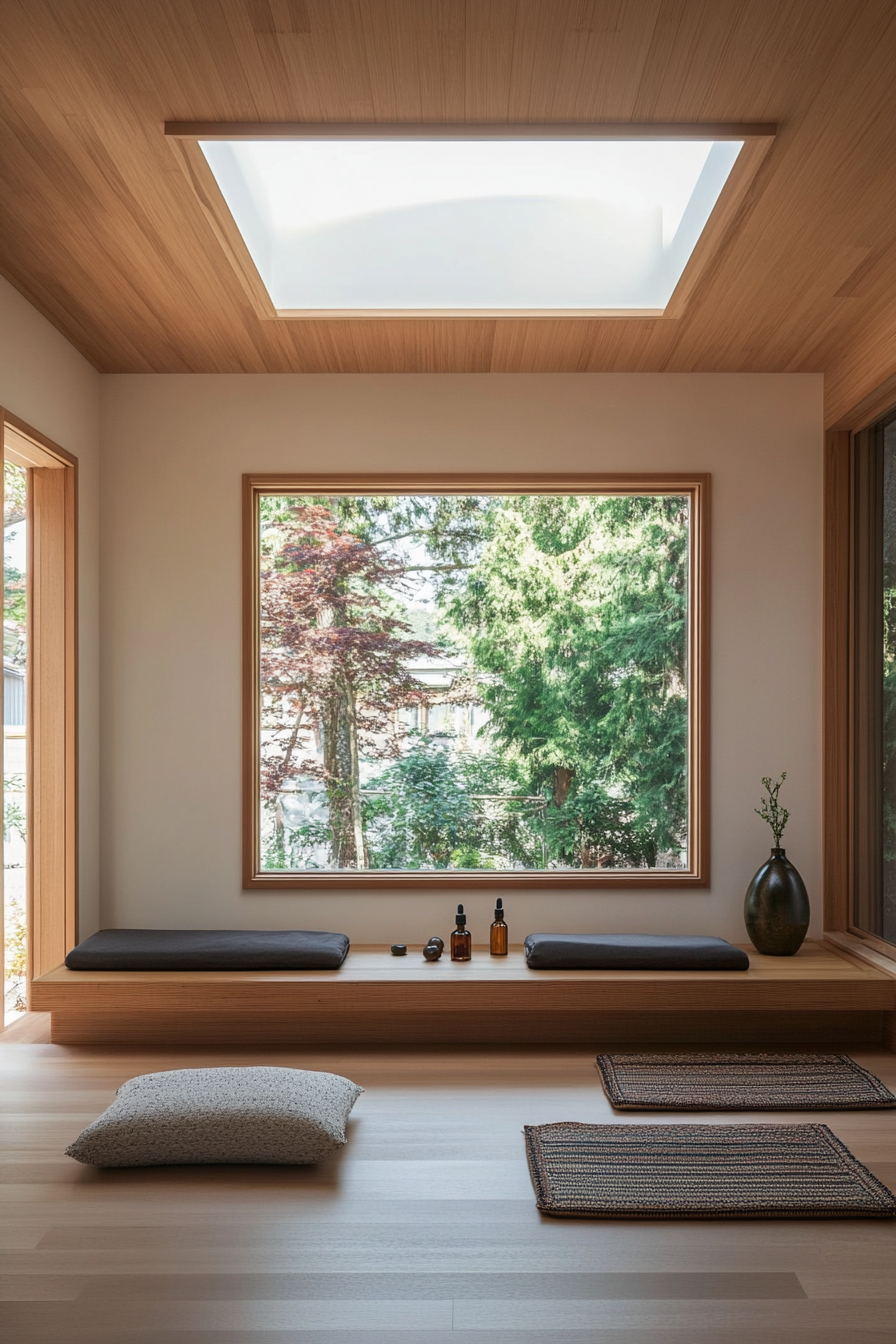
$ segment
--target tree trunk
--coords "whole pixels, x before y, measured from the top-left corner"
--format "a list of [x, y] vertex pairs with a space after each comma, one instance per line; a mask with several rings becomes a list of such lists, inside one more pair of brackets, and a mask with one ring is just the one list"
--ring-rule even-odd
[[[335, 673], [332, 692], [325, 706], [322, 721], [324, 740], [324, 760], [331, 840], [330, 862], [334, 868], [362, 869], [368, 867], [368, 857], [364, 840], [361, 811], [356, 705], [353, 686], [342, 669]], [[346, 618], [346, 584], [340, 581], [332, 597], [332, 606], [321, 612], [321, 627], [333, 627], [343, 624]], [[330, 499], [330, 509], [335, 514], [337, 500]]]
[[299, 702], [294, 723], [284, 755], [279, 767], [279, 776], [281, 785], [285, 785], [288, 780], [291, 768], [293, 755], [298, 741], [298, 737], [301, 730], [305, 707], [305, 702], [303, 697]]
[[553, 804], [558, 808], [562, 807], [568, 796], [575, 773], [574, 769], [562, 767], [554, 767], [553, 776]]
[[339, 673], [324, 712], [324, 759], [331, 839], [331, 863], [334, 868], [367, 868], [368, 862], [362, 827], [356, 712], [353, 690], [345, 674]]

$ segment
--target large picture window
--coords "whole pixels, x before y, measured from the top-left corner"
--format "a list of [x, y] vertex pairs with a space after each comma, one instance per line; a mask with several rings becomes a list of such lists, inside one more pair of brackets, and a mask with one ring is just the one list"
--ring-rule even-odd
[[706, 795], [707, 478], [332, 478], [295, 476], [245, 479], [245, 841], [247, 886], [349, 885], [695, 885], [708, 883]]

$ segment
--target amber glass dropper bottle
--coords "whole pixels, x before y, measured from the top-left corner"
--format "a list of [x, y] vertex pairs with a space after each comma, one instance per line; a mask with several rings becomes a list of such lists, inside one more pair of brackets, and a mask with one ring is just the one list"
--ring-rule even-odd
[[494, 921], [490, 927], [490, 953], [494, 956], [504, 956], [508, 954], [508, 927], [504, 919], [503, 899], [497, 898], [494, 916]]
[[456, 926], [450, 937], [450, 952], [452, 960], [461, 961], [471, 961], [471, 934], [466, 928], [466, 917], [463, 905], [459, 903], [456, 918]]

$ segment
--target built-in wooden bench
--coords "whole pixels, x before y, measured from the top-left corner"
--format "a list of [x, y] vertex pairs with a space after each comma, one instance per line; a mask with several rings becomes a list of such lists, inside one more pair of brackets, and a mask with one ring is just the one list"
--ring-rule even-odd
[[387, 948], [355, 947], [341, 968], [333, 971], [201, 972], [72, 972], [61, 966], [32, 982], [31, 1009], [52, 1013], [52, 1040], [64, 1044], [219, 1044], [374, 1045], [444, 1043], [507, 1044], [633, 1042], [879, 1043], [885, 1039], [896, 1008], [896, 978], [827, 946], [808, 942], [794, 958], [763, 957], [750, 948], [749, 972], [529, 971], [520, 948], [500, 959], [477, 947], [470, 963], [425, 962], [417, 948], [403, 958], [391, 957]]

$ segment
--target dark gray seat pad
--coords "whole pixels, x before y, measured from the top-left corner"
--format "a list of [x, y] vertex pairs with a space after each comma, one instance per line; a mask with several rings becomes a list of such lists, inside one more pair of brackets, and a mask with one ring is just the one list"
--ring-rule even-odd
[[527, 964], [533, 969], [703, 970], [747, 970], [750, 964], [746, 953], [723, 939], [711, 936], [622, 934], [578, 935], [536, 933], [527, 936], [524, 945]]
[[107, 929], [90, 936], [68, 954], [64, 965], [73, 970], [315, 970], [339, 968], [349, 951], [349, 938], [343, 934], [312, 931], [175, 930], [153, 929]]

